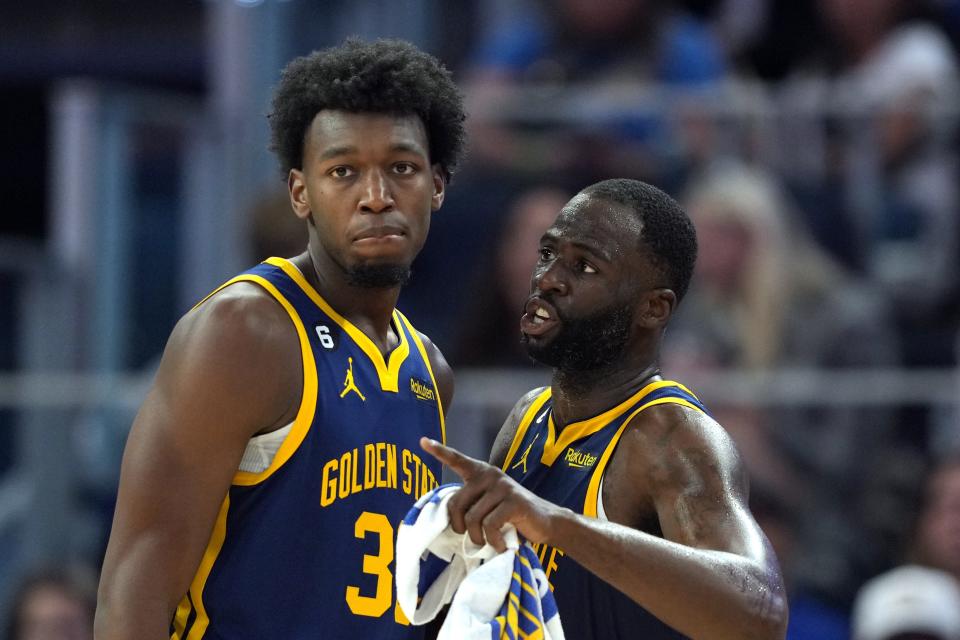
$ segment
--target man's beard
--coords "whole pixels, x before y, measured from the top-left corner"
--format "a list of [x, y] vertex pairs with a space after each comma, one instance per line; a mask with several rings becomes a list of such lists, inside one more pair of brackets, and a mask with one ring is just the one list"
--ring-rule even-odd
[[560, 370], [581, 372], [601, 369], [617, 361], [624, 356], [626, 345], [629, 339], [632, 322], [632, 309], [627, 305], [618, 307], [612, 306], [601, 310], [589, 316], [578, 318], [558, 317], [562, 323], [559, 333], [548, 342], [540, 345], [531, 342], [528, 336], [522, 335], [521, 341], [525, 345], [528, 355], [537, 361]]
[[364, 264], [351, 267], [346, 270], [347, 281], [350, 285], [365, 288], [391, 288], [405, 285], [409, 282], [412, 272], [409, 266], [390, 264], [368, 265]]

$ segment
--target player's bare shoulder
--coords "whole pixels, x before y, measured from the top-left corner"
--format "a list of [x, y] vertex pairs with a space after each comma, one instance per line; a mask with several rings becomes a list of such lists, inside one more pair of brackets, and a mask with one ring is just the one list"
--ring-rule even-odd
[[[634, 525], [655, 515], [659, 506], [677, 499], [682, 495], [698, 494], [701, 499], [713, 495], [724, 500], [745, 501], [748, 480], [736, 448], [727, 432], [707, 414], [678, 404], [663, 404], [646, 409], [635, 416], [623, 436], [609, 464], [604, 480], [604, 496], [611, 519]], [[606, 502], [608, 492], [618, 498]]]
[[302, 372], [299, 340], [295, 327], [286, 311], [271, 295], [254, 283], [239, 282], [219, 290], [183, 316], [174, 329], [166, 347], [158, 376], [158, 384], [171, 384], [188, 397], [197, 395], [196, 384], [206, 388], [207, 402], [241, 402], [244, 396], [254, 396], [260, 399], [248, 399], [254, 406], [248, 407], [263, 421], [262, 428], [269, 430], [272, 421], [280, 421], [296, 403], [302, 383]]
[[648, 453], [655, 459], [662, 459], [668, 453], [693, 461], [701, 460], [720, 467], [725, 473], [740, 467], [740, 460], [732, 440], [724, 428], [706, 413], [677, 404], [663, 404], [649, 409], [639, 414], [634, 428], [630, 433], [632, 438], [641, 439], [648, 448]]
[[723, 427], [705, 413], [678, 404], [664, 404], [649, 408], [636, 416], [624, 436], [621, 446], [633, 461], [642, 461], [645, 479], [651, 488], [689, 485], [691, 472], [708, 475], [729, 486], [738, 486], [744, 480], [742, 464], [734, 443]]
[[521, 422], [535, 400], [542, 395], [547, 387], [538, 387], [528, 392], [520, 398], [508, 415], [497, 436], [492, 447], [489, 461], [493, 466], [501, 467], [504, 463]]
[[174, 346], [188, 345], [192, 348], [187, 355], [192, 356], [197, 350], [201, 353], [217, 350], [220, 361], [244, 360], [252, 357], [265, 364], [286, 354], [295, 354], [299, 352], [299, 343], [294, 326], [286, 312], [272, 296], [256, 284], [245, 282], [237, 282], [218, 291], [192, 309], [180, 319], [171, 336], [170, 343]]
[[197, 328], [215, 324], [219, 331], [227, 332], [227, 335], [248, 333], [247, 337], [252, 337], [277, 323], [290, 324], [286, 313], [278, 302], [263, 288], [252, 282], [241, 281], [235, 282], [216, 291], [195, 306], [182, 317], [179, 324]]

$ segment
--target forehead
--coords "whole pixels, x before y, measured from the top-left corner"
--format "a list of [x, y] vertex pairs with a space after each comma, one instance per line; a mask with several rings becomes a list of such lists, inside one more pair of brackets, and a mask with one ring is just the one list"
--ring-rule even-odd
[[316, 157], [342, 150], [357, 151], [402, 148], [428, 156], [428, 143], [426, 130], [420, 118], [415, 115], [397, 115], [374, 113], [356, 113], [333, 110], [323, 110], [316, 115], [306, 133], [304, 150], [305, 156]]
[[624, 252], [634, 253], [641, 236], [642, 224], [635, 214], [628, 206], [585, 194], [578, 194], [564, 206], [547, 233], [570, 241], [587, 242], [597, 245], [614, 254], [618, 255]]

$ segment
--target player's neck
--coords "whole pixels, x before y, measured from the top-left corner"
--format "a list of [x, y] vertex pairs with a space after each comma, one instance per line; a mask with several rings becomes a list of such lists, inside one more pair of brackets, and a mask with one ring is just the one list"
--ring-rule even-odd
[[626, 400], [652, 381], [659, 380], [659, 368], [654, 361], [642, 366], [625, 368], [622, 363], [611, 369], [606, 368], [589, 371], [573, 371], [555, 370], [551, 381], [554, 419], [559, 427], [596, 416]]
[[400, 291], [400, 286], [385, 288], [362, 287], [349, 283], [343, 270], [338, 267], [324, 264], [322, 258], [312, 257], [308, 251], [291, 260], [301, 271], [308, 282], [335, 311], [353, 324], [371, 339], [385, 355], [397, 344], [398, 338], [391, 324], [392, 316]]

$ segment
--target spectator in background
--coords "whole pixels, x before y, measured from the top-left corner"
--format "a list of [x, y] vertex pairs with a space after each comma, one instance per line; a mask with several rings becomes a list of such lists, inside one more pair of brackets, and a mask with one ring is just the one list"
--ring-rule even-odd
[[[911, 494], [922, 493], [912, 539], [907, 546], [906, 564], [870, 580], [859, 590], [853, 608], [852, 628], [854, 640], [905, 640], [915, 638], [925, 640], [960, 640], [960, 504], [960, 453], [954, 452], [936, 463], [926, 474], [912, 472]], [[883, 518], [879, 511], [894, 512], [886, 516], [901, 519], [910, 511], [898, 507], [890, 498], [890, 486], [884, 490], [869, 492], [864, 499], [874, 501], [882, 507], [877, 510], [877, 519]], [[912, 467], [911, 460], [900, 457], [894, 461], [891, 455], [891, 464], [899, 468]], [[919, 501], [910, 499], [911, 506]]]
[[[654, 117], [635, 112], [636, 103], [661, 84], [671, 88], [708, 86], [725, 77], [726, 61], [717, 40], [703, 22], [661, 0], [561, 0], [555, 3], [519, 2], [512, 13], [494, 22], [474, 55], [468, 90], [472, 117], [474, 159], [526, 171], [556, 171], [576, 168], [588, 170], [591, 177], [631, 174], [649, 175], [659, 168], [650, 155], [650, 146], [670, 144], [655, 138], [664, 132]], [[523, 123], [535, 120], [552, 126], [523, 129]], [[511, 90], [532, 89], [511, 101]]]
[[956, 579], [960, 581], [960, 452], [955, 452], [935, 466], [924, 484], [924, 496], [911, 547], [910, 556], [912, 561], [948, 572]]
[[520, 342], [520, 319], [524, 302], [529, 294], [530, 276], [537, 261], [540, 238], [569, 199], [569, 193], [556, 187], [542, 186], [532, 188], [518, 196], [510, 206], [505, 222], [501, 229], [493, 252], [476, 272], [476, 283], [472, 288], [473, 293], [458, 324], [462, 329], [451, 362], [454, 366], [529, 366], [533, 364]]
[[906, 7], [905, 0], [821, 0], [825, 17], [845, 49], [847, 65], [841, 69], [838, 79], [838, 95], [843, 105], [865, 107], [872, 116], [876, 139], [870, 141], [878, 155], [877, 175], [880, 189], [871, 200], [865, 195], [861, 205], [876, 212], [865, 230], [870, 245], [867, 266], [873, 277], [889, 287], [898, 300], [909, 300], [914, 310], [919, 305], [925, 314], [955, 288], [955, 276], [958, 265], [957, 243], [958, 165], [952, 137], [956, 114], [944, 110], [955, 105], [958, 76], [956, 56], [944, 34], [930, 24], [915, 22], [896, 25], [897, 13]]
[[251, 236], [250, 243], [253, 253], [249, 261], [256, 262], [272, 257], [295, 255], [300, 251], [307, 238], [307, 233], [298, 219], [290, 214], [290, 202], [287, 190], [279, 186], [264, 190], [255, 200], [250, 210], [251, 224]]
[[71, 566], [67, 568], [41, 570], [27, 576], [15, 591], [10, 617], [5, 636], [6, 640], [92, 640], [97, 583], [93, 571], [84, 566]]
[[718, 44], [705, 25], [691, 15], [670, 7], [671, 3], [660, 0], [560, 0], [554, 3], [518, 2], [515, 14], [495, 25], [477, 52], [474, 63], [481, 74], [517, 82], [577, 83], [616, 80], [625, 81], [650, 80], [669, 83], [694, 83], [715, 81], [721, 77], [725, 69], [725, 62]]
[[[927, 3], [908, 0], [818, 0], [816, 4], [827, 41], [801, 78], [796, 77], [791, 97], [814, 104], [826, 134], [825, 156], [815, 165], [817, 188], [798, 187], [810, 197], [809, 221], [816, 238], [886, 289], [893, 300], [907, 364], [950, 365], [953, 328], [948, 321], [948, 307], [960, 301], [957, 283], [960, 193], [958, 186], [960, 167], [955, 146], [958, 69], [956, 54], [943, 32], [930, 22], [913, 17]], [[798, 151], [802, 155], [816, 144], [802, 144]], [[837, 233], [838, 225], [849, 232]]]
[[793, 577], [797, 564], [805, 561], [798, 534], [803, 517], [783, 494], [769, 487], [766, 482], [751, 477], [750, 508], [758, 523], [769, 539], [784, 572], [789, 604], [789, 621], [786, 640], [849, 640], [849, 616], [847, 611], [830, 605], [804, 591], [803, 586], [796, 583]]
[[853, 640], [960, 640], [960, 586], [952, 576], [942, 571], [911, 565], [907, 565], [892, 570], [868, 582], [859, 592], [855, 603], [853, 617]]
[[[734, 165], [716, 168], [691, 185], [685, 204], [698, 230], [701, 248], [694, 283], [667, 336], [662, 368], [672, 376], [691, 379], [713, 370], [729, 368], [760, 372], [776, 367], [827, 368], [835, 369], [891, 365], [897, 363], [897, 349], [884, 299], [823, 253], [793, 221], [795, 215], [776, 181], [764, 173]], [[880, 465], [895, 436], [889, 411], [832, 406], [764, 409], [723, 406], [719, 399], [709, 398], [712, 411], [728, 426], [755, 480], [787, 501], [788, 508], [802, 511], [799, 558], [795, 582], [820, 594], [843, 611], [864, 578], [889, 565], [888, 549], [863, 542], [871, 524], [860, 511], [861, 491], [886, 471]]]

